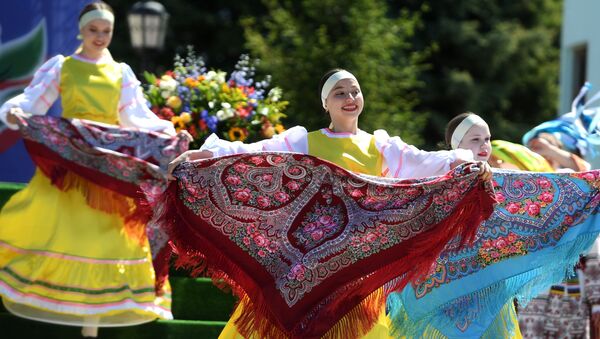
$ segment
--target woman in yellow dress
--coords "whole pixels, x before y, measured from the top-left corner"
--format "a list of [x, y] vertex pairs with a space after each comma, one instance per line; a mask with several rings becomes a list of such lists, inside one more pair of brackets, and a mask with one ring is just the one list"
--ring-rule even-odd
[[[336, 69], [325, 74], [320, 83], [320, 94], [324, 110], [329, 114], [331, 121], [330, 127], [311, 132], [300, 126], [292, 128], [270, 139], [251, 144], [244, 144], [240, 142], [229, 142], [212, 135], [206, 141], [199, 151], [187, 151], [169, 165], [171, 170], [182, 161], [243, 153], [265, 151], [280, 151], [295, 152], [312, 155], [332, 162], [344, 168], [357, 173], [396, 178], [418, 178], [443, 174], [460, 163], [473, 160], [472, 152], [465, 150], [426, 152], [405, 143], [398, 137], [391, 137], [383, 130], [378, 130], [371, 134], [358, 129], [358, 119], [363, 109], [364, 102], [360, 86], [355, 76], [344, 70]], [[356, 328], [349, 332], [347, 326], [352, 326], [348, 319], [342, 318], [324, 337], [340, 337], [336, 333], [336, 327], [345, 327], [346, 333], [351, 332], [362, 338], [389, 338], [389, 321], [382, 306], [377, 322], [372, 328]], [[240, 302], [219, 338], [244, 338], [236, 326], [236, 322], [247, 310], [247, 297]], [[482, 174], [484, 179], [492, 177], [488, 166], [483, 166]], [[255, 333], [249, 336], [254, 339], [260, 337]]]
[[[18, 316], [46, 322], [84, 327], [83, 335], [96, 336], [98, 326], [127, 326], [151, 321], [157, 318], [171, 319], [169, 284], [159, 297], [155, 291], [155, 276], [148, 244], [143, 224], [137, 225], [138, 238], [125, 231], [123, 217], [90, 207], [90, 200], [98, 199], [105, 203], [116, 196], [106, 194], [107, 190], [71, 173], [66, 178], [74, 188], [64, 191], [59, 189], [38, 169], [27, 187], [10, 199], [0, 213], [0, 295], [7, 310]], [[48, 60], [36, 73], [31, 83], [22, 94], [6, 102], [0, 109], [0, 119], [13, 129], [17, 128], [15, 114], [44, 114], [60, 94], [63, 109], [62, 117], [84, 119], [129, 127], [135, 127], [175, 135], [171, 122], [161, 120], [148, 109], [137, 79], [128, 65], [114, 61], [107, 48], [112, 40], [114, 17], [111, 7], [101, 1], [86, 5], [78, 19], [82, 42], [81, 48], [71, 56], [58, 55]], [[131, 209], [134, 203], [130, 198], [122, 197], [114, 200], [128, 204], [124, 208]]]

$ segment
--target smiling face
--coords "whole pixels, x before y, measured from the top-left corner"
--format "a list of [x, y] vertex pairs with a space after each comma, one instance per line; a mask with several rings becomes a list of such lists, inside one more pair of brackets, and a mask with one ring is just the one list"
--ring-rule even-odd
[[326, 108], [330, 115], [332, 120], [349, 119], [356, 119], [362, 111], [364, 103], [360, 86], [356, 80], [352, 79], [342, 79], [335, 84], [326, 99]]
[[458, 148], [471, 150], [473, 153], [475, 161], [486, 161], [490, 158], [491, 154], [491, 145], [490, 141], [491, 137], [488, 125], [484, 122], [480, 122], [473, 125], [465, 134], [458, 146]]
[[82, 45], [83, 54], [90, 58], [96, 59], [102, 56], [104, 51], [109, 45], [111, 41], [113, 32], [113, 26], [108, 20], [97, 19], [91, 21], [81, 29], [81, 34], [83, 42]]

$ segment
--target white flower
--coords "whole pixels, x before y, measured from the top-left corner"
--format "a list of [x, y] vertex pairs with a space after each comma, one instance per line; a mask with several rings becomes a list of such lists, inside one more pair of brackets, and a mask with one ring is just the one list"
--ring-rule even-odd
[[209, 81], [216, 77], [217, 73], [216, 72], [211, 70], [212, 71], [207, 72], [205, 75], [205, 79]]
[[162, 91], [161, 94], [161, 96], [165, 99], [169, 98], [171, 96], [169, 91]]
[[226, 72], [220, 71], [219, 71], [216, 76], [216, 79], [218, 83], [223, 83], [225, 82]]
[[269, 91], [268, 96], [273, 102], [277, 102], [281, 97], [282, 92], [280, 88], [274, 87]]
[[229, 109], [225, 109], [223, 110], [219, 110], [216, 114], [216, 116], [219, 121], [223, 121], [231, 118], [234, 117], [234, 113], [233, 110]]
[[159, 84], [159, 88], [164, 91], [167, 91], [172, 92], [176, 90], [177, 86], [177, 81], [170, 76], [166, 75], [165, 75], [161, 77], [161, 80]]
[[208, 105], [210, 109], [214, 108], [215, 103], [214, 101], [210, 101], [209, 103], [208, 101]]
[[231, 104], [227, 102], [222, 102], [221, 105], [224, 109], [228, 109], [231, 108]]
[[269, 107], [263, 107], [259, 112], [260, 114], [265, 116], [268, 115], [269, 111]]

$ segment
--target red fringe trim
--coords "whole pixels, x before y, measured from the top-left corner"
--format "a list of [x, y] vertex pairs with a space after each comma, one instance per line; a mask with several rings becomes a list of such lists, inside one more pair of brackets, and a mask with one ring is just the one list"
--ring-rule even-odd
[[[293, 338], [322, 337], [352, 338], [366, 334], [374, 325], [389, 293], [395, 290], [401, 290], [407, 283], [428, 275], [440, 253], [450, 241], [457, 236], [461, 236], [461, 244], [468, 244], [473, 240], [481, 222], [491, 215], [495, 201], [481, 183], [466, 195], [452, 214], [438, 224], [408, 240], [404, 245], [405, 255], [383, 267], [365, 278], [357, 288], [333, 291], [328, 306], [317, 313], [299, 320], [294, 327], [286, 329], [279, 321], [281, 314], [276, 316], [261, 291], [259, 286], [238, 267], [228, 259], [227, 255], [210, 243], [187, 230], [176, 196], [177, 183], [173, 182], [165, 193], [154, 203], [164, 206], [164, 212], [156, 221], [169, 233], [178, 256], [177, 266], [192, 269], [192, 275], [207, 273], [218, 285], [229, 284], [235, 294], [241, 298], [246, 311], [236, 322], [239, 332], [245, 336], [272, 337], [279, 337], [283, 335]], [[386, 285], [385, 291], [381, 286], [391, 281], [391, 285]], [[242, 289], [241, 282], [249, 285]], [[358, 295], [366, 296], [357, 300]]]

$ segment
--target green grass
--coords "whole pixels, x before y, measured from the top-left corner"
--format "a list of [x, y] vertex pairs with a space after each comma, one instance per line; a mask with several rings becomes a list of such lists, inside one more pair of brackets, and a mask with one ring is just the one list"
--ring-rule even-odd
[[13, 183], [0, 182], [0, 208], [7, 202], [10, 197], [24, 187], [25, 187], [25, 184]]

